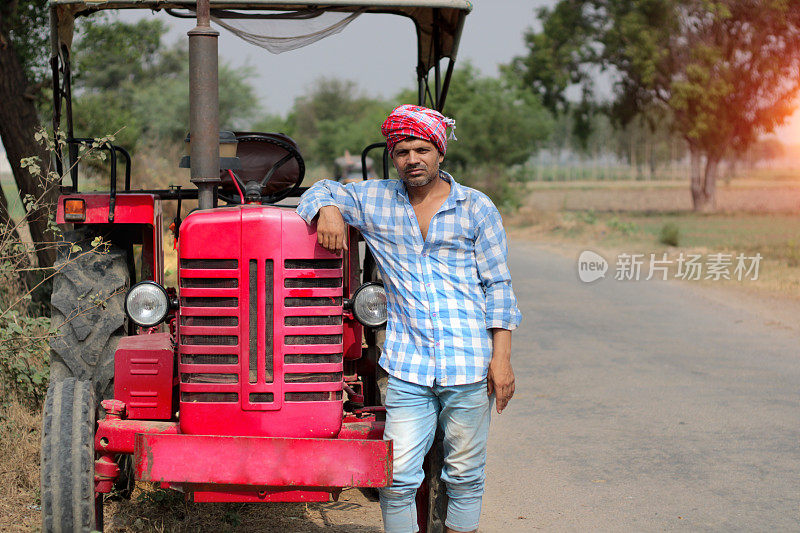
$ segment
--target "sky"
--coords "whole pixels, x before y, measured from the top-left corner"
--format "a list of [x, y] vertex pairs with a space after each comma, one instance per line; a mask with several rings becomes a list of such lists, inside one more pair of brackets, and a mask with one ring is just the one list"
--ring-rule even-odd
[[[370, 96], [391, 97], [403, 88], [416, 87], [416, 32], [410, 19], [395, 15], [365, 14], [356, 19], [341, 32], [303, 48], [276, 55], [246, 42], [220, 27], [219, 49], [221, 59], [236, 67], [251, 67], [257, 75], [252, 79], [263, 111], [283, 115], [291, 107], [294, 98], [303, 94], [314, 80], [323, 77], [336, 77], [355, 81], [363, 92]], [[536, 10], [541, 6], [553, 4], [553, 0], [477, 0], [471, 13], [467, 16], [458, 55], [457, 65], [470, 61], [485, 74], [495, 75], [499, 64], [507, 63], [515, 56], [525, 54], [523, 35], [526, 29], [536, 24]], [[166, 16], [171, 28], [168, 40], [186, 39], [186, 32], [195, 26], [195, 21]], [[138, 11], [125, 16], [127, 20], [149, 16], [149, 12]]]

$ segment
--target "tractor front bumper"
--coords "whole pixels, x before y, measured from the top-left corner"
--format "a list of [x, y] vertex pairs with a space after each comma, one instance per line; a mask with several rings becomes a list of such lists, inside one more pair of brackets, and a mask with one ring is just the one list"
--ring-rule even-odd
[[[113, 408], [108, 417], [99, 422], [95, 440], [95, 449], [104, 460], [117, 454], [133, 454], [135, 480], [157, 482], [167, 486], [206, 495], [205, 501], [232, 501], [229, 497], [222, 500], [209, 499], [213, 493], [243, 496], [235, 497], [233, 501], [257, 501], [267, 494], [276, 496], [266, 501], [309, 501], [309, 499], [293, 500], [305, 493], [311, 499], [325, 499], [345, 487], [382, 487], [392, 483], [392, 442], [382, 440], [383, 423], [375, 420], [356, 420], [346, 418], [338, 438], [292, 438], [180, 434], [177, 423], [120, 419]], [[116, 473], [110, 472], [101, 476], [104, 483], [96, 486], [98, 492], [107, 492]], [[97, 462], [97, 469], [109, 466]]]
[[270, 437], [248, 437], [153, 434], [138, 434], [135, 443], [134, 463], [136, 478], [144, 481], [188, 484], [287, 487], [380, 487], [390, 484], [392, 471], [391, 466], [392, 453], [391, 442], [379, 440], [322, 439], [301, 439]]

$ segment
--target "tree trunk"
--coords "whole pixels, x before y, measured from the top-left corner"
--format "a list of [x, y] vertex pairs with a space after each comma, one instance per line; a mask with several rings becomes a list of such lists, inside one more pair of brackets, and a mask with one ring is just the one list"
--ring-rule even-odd
[[690, 144], [689, 146], [690, 156], [690, 168], [691, 190], [694, 211], [701, 211], [705, 210], [706, 200], [704, 190], [704, 176], [702, 170], [702, 155], [699, 148]]
[[704, 178], [705, 211], [713, 211], [716, 207], [716, 182], [720, 160], [719, 156], [709, 154], [707, 157]]
[[7, 36], [0, 34], [0, 105], [0, 134], [21, 198], [30, 195], [43, 201], [48, 206], [29, 213], [27, 220], [31, 236], [37, 248], [37, 259], [40, 267], [50, 267], [55, 259], [54, 234], [47, 229], [48, 215], [58, 196], [58, 190], [51, 185], [49, 191], [38, 178], [31, 176], [27, 169], [22, 168], [20, 162], [23, 158], [38, 156], [41, 161], [41, 166], [46, 172], [49, 166], [50, 156], [47, 150], [35, 142], [34, 135], [40, 125], [35, 105], [33, 99], [25, 95], [28, 85], [22, 65]]
[[726, 172], [724, 176], [724, 180], [726, 185], [730, 184], [731, 181], [736, 175], [738, 159], [736, 156], [731, 156], [728, 161]]

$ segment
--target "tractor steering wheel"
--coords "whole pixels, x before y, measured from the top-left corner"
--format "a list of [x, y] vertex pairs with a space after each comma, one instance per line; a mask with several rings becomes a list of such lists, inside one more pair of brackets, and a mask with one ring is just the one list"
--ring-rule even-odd
[[[272, 136], [255, 133], [249, 133], [242, 135], [237, 135], [237, 141], [242, 142], [253, 141], [269, 143], [279, 147], [286, 151], [286, 155], [274, 163], [267, 171], [263, 178], [258, 182], [251, 181], [246, 183], [245, 198], [257, 195], [261, 203], [275, 203], [289, 196], [299, 188], [304, 178], [305, 172], [305, 166], [303, 158], [299, 152], [292, 144]], [[278, 169], [292, 159], [296, 160], [298, 167], [298, 174], [295, 182], [291, 187], [270, 195], [263, 195], [260, 193]]]

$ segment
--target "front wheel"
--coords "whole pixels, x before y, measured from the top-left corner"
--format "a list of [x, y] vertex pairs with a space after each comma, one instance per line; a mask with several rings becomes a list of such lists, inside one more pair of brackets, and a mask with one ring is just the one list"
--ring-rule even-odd
[[96, 413], [96, 405], [94, 388], [91, 382], [69, 378], [50, 383], [46, 397], [43, 416], [41, 458], [41, 494], [43, 529], [46, 533], [102, 531], [102, 494], [96, 495], [94, 483], [94, 444]]

